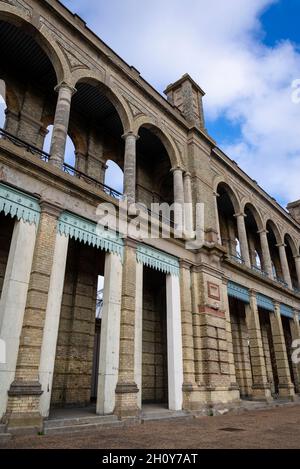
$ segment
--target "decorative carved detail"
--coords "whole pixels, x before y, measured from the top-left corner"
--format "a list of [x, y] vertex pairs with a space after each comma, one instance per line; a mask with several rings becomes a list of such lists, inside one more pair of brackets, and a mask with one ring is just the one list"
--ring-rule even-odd
[[127, 102], [133, 117], [135, 118], [139, 116], [145, 115], [137, 106], [133, 104], [128, 100], [126, 100]]
[[215, 300], [220, 301], [220, 289], [219, 285], [211, 282], [207, 282], [208, 290], [208, 297]]
[[71, 70], [82, 69], [91, 69], [99, 71], [104, 74], [105, 70], [99, 63], [99, 58], [97, 61], [92, 58], [86, 53], [85, 53], [74, 43], [68, 38], [45, 18], [41, 16], [40, 23], [45, 27], [56, 42], [62, 51], [68, 62], [70, 66]]
[[28, 16], [32, 17], [32, 9], [22, 0], [0, 0], [0, 3], [5, 3], [20, 9], [21, 10]]
[[58, 45], [62, 51], [68, 63], [71, 70], [72, 71], [78, 70], [81, 69], [89, 69], [89, 66], [82, 62], [74, 53], [69, 50], [66, 49], [65, 44], [59, 43], [61, 42], [56, 41]]

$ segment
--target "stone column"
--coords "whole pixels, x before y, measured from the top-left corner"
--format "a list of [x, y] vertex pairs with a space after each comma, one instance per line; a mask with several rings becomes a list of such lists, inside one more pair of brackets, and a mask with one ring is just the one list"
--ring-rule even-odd
[[237, 220], [238, 235], [241, 249], [241, 255], [243, 259], [245, 262], [246, 266], [251, 267], [250, 257], [249, 253], [249, 249], [246, 230], [245, 223], [245, 214], [243, 213], [239, 213], [241, 214], [236, 214], [235, 216]]
[[[292, 341], [298, 341], [296, 348], [292, 349], [293, 353], [298, 347], [299, 350], [300, 344], [300, 330], [299, 317], [299, 313], [298, 311], [294, 311], [294, 318], [290, 320], [290, 327], [291, 331]], [[300, 363], [294, 363], [293, 361], [293, 368], [295, 383], [295, 390], [297, 394], [300, 394]], [[298, 356], [299, 358], [299, 353]]]
[[184, 209], [185, 207], [184, 214], [185, 230], [187, 238], [189, 239], [193, 236], [192, 235], [194, 229], [193, 216], [193, 205], [192, 194], [191, 175], [188, 171], [184, 175], [183, 183], [184, 187]]
[[138, 388], [138, 405], [139, 409], [142, 409], [142, 355], [143, 333], [143, 269], [144, 267], [142, 263], [137, 263], [136, 268], [136, 299], [135, 322], [135, 382]]
[[135, 333], [136, 297], [136, 270], [137, 266], [136, 255], [136, 242], [128, 237], [125, 242], [123, 268], [121, 306], [121, 318], [119, 364], [119, 371], [118, 382], [116, 388], [116, 400], [115, 413], [121, 418], [131, 418], [138, 417], [139, 413], [138, 405], [137, 401], [138, 389], [135, 379]]
[[43, 393], [40, 399], [40, 412], [43, 417], [49, 417], [53, 380], [57, 342], [59, 328], [61, 308], [64, 284], [69, 238], [63, 235], [57, 233], [56, 238], [53, 262], [50, 281], [43, 338], [42, 344], [39, 374], [40, 381]]
[[173, 169], [172, 168], [173, 175], [174, 197], [175, 210], [174, 213], [175, 218], [175, 222], [177, 229], [177, 231], [181, 231], [183, 227], [184, 217], [184, 193], [183, 174], [183, 170], [178, 167]]
[[36, 236], [36, 226], [33, 224], [26, 223], [21, 220], [15, 223], [4, 280], [0, 304], [0, 338], [6, 343], [6, 364], [0, 364], [0, 422], [5, 412], [7, 404], [8, 397], [7, 393], [14, 378], [18, 354], [19, 342], [22, 326], [32, 262]]
[[57, 219], [61, 210], [46, 202], [41, 202], [42, 209], [35, 247], [31, 271], [22, 328], [14, 382], [10, 386], [6, 418], [8, 429], [12, 431], [16, 427], [29, 428], [40, 432], [42, 428], [42, 418], [39, 409], [39, 401], [42, 390], [39, 378], [39, 369], [43, 336], [44, 327], [50, 284], [50, 278], [53, 262], [56, 239], [57, 225]]
[[295, 263], [297, 275], [298, 283], [298, 287], [300, 290], [300, 256], [295, 256], [294, 259], [295, 259]]
[[228, 352], [228, 358], [229, 370], [231, 390], [239, 391], [239, 387], [237, 382], [235, 365], [234, 358], [233, 344], [232, 331], [230, 314], [230, 310], [228, 296], [228, 284], [227, 280], [223, 280], [222, 291], [222, 295], [223, 309], [225, 313], [226, 325], [227, 348]]
[[182, 345], [181, 315], [180, 286], [179, 277], [171, 275], [167, 275], [166, 279], [167, 299], [167, 336], [168, 358], [168, 381], [169, 403], [169, 409], [174, 411], [182, 409], [183, 399], [182, 386], [183, 388], [183, 368]]
[[50, 161], [52, 164], [58, 167], [62, 167], [64, 161], [66, 144], [68, 132], [71, 104], [72, 97], [76, 90], [65, 82], [63, 82], [54, 89], [58, 92], [58, 98], [54, 122], [53, 129], [50, 153], [51, 156]]
[[266, 231], [268, 230], [262, 230], [257, 233], [260, 235], [260, 240], [262, 252], [263, 268], [264, 270], [268, 275], [270, 279], [274, 279], [272, 264], [270, 253], [269, 245], [267, 237], [268, 232]]
[[119, 361], [120, 333], [121, 301], [122, 275], [122, 266], [121, 259], [117, 254], [106, 253], [104, 280], [103, 309], [101, 327], [100, 354], [99, 369], [97, 407], [97, 414], [103, 415], [112, 414], [115, 407], [115, 391], [118, 379]]
[[272, 334], [276, 365], [279, 383], [279, 396], [287, 398], [285, 397], [293, 398], [295, 394], [294, 390], [294, 386], [291, 379], [290, 369], [288, 360], [287, 351], [284, 334], [281, 317], [280, 304], [274, 301], [274, 313], [270, 313], [270, 319]]
[[288, 263], [287, 259], [286, 250], [286, 246], [283, 242], [283, 244], [278, 244], [277, 247], [279, 248], [279, 252], [281, 265], [283, 275], [283, 279], [290, 289], [292, 289], [292, 284], [290, 272]]
[[124, 187], [123, 192], [126, 197], [127, 195], [128, 203], [130, 204], [135, 203], [136, 199], [136, 143], [140, 136], [134, 134], [133, 132], [129, 132], [123, 136], [125, 143], [124, 171]]
[[198, 389], [195, 377], [194, 341], [193, 326], [192, 301], [191, 292], [191, 265], [188, 261], [182, 260], [180, 264], [180, 280], [181, 302], [182, 328], [183, 362], [183, 408], [190, 410], [194, 410], [198, 407], [196, 394], [194, 394]]
[[263, 347], [261, 330], [257, 304], [256, 292], [252, 290], [250, 292], [250, 304], [246, 306], [246, 319], [250, 343], [250, 350], [253, 381], [253, 399], [262, 399], [271, 400], [271, 395], [270, 386], [268, 382], [266, 366]]

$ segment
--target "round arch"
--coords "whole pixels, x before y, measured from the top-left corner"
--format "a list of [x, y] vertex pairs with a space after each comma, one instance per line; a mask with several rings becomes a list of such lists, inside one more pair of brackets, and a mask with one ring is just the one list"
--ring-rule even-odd
[[256, 223], [258, 229], [260, 232], [263, 228], [263, 223], [262, 218], [260, 214], [256, 208], [251, 202], [247, 201], [243, 204], [243, 212], [245, 213], [248, 208], [250, 211]]
[[272, 230], [274, 234], [276, 241], [276, 242], [278, 245], [283, 243], [283, 240], [279, 230], [276, 224], [273, 220], [269, 219], [266, 222], [266, 229], [269, 227], [267, 226], [271, 227]]
[[18, 27], [25, 27], [24, 33], [30, 36], [32, 36], [37, 43], [43, 50], [49, 59], [54, 69], [58, 84], [62, 81], [70, 81], [70, 70], [66, 60], [62, 52], [51, 36], [41, 24], [40, 29], [36, 28], [32, 23], [29, 15], [15, 7], [7, 4], [1, 4], [0, 15], [0, 21], [6, 22]]
[[124, 135], [125, 134], [132, 130], [132, 124], [129, 110], [127, 105], [123, 97], [114, 89], [108, 84], [104, 82], [104, 79], [101, 75], [101, 73], [95, 74], [93, 72], [87, 73], [86, 70], [84, 74], [80, 72], [75, 72], [72, 76], [72, 86], [76, 89], [77, 84], [87, 84], [96, 88], [108, 99], [115, 108], [117, 112], [122, 123]]
[[171, 164], [172, 168], [183, 167], [183, 165], [178, 151], [171, 137], [167, 134], [165, 130], [160, 129], [154, 121], [150, 119], [145, 116], [136, 119], [134, 126], [134, 132], [137, 136], [142, 128], [144, 128], [152, 132], [161, 142], [164, 146], [168, 154]]
[[241, 205], [238, 197], [234, 190], [229, 186], [227, 182], [221, 179], [217, 182], [217, 183], [215, 187], [215, 191], [218, 195], [218, 191], [220, 187], [220, 186], [224, 188], [228, 195], [233, 206], [236, 215], [237, 214], [241, 212]]
[[287, 233], [286, 233], [284, 237], [284, 243], [288, 245], [289, 245], [290, 248], [294, 257], [296, 257], [298, 254], [297, 248], [295, 243], [291, 235]]

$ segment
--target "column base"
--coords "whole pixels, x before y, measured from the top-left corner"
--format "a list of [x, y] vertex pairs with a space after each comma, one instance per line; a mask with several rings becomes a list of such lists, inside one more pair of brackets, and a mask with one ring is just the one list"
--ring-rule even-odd
[[251, 399], [254, 400], [264, 400], [268, 402], [274, 401], [273, 400], [273, 398], [271, 392], [270, 386], [266, 384], [258, 384], [252, 386], [252, 394]]
[[238, 385], [236, 383], [232, 383], [229, 387], [205, 386], [199, 385], [195, 391], [193, 391], [193, 400], [189, 402], [191, 402], [192, 408], [185, 409], [195, 411], [196, 413], [200, 412], [200, 415], [211, 415], [211, 409], [214, 408], [226, 409], [226, 412], [232, 406], [234, 407], [240, 403], [240, 393]]
[[291, 384], [292, 385], [286, 384], [288, 385], [279, 385], [278, 389], [279, 391], [279, 397], [282, 398], [293, 400], [297, 399], [296, 398], [295, 390], [293, 385]]
[[9, 400], [8, 398], [7, 411], [3, 421], [7, 426], [7, 431], [10, 433], [37, 433], [43, 431], [43, 418], [39, 411], [39, 399], [42, 393], [40, 382], [22, 382], [14, 381], [11, 386], [8, 392]]
[[7, 431], [8, 433], [16, 435], [25, 434], [35, 434], [43, 432], [43, 418], [39, 412], [21, 412], [17, 413], [6, 414], [5, 418]]
[[137, 399], [139, 390], [135, 383], [118, 383], [116, 389], [116, 402], [114, 414], [117, 415], [120, 420], [139, 420], [141, 411], [138, 406]]
[[190, 411], [196, 411], [203, 406], [203, 397], [200, 390], [198, 385], [195, 383], [185, 383], [182, 388], [183, 394], [183, 407], [182, 405], [183, 410]]

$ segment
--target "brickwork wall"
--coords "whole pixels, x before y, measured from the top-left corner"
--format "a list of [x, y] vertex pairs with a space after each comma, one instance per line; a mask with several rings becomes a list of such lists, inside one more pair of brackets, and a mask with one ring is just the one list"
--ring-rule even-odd
[[142, 362], [142, 398], [143, 402], [167, 402], [168, 391], [167, 378], [167, 343], [166, 320], [166, 300], [165, 277], [158, 272], [145, 270], [145, 276], [143, 298], [143, 339]]
[[292, 355], [294, 350], [292, 347], [292, 341], [293, 343], [290, 325], [290, 319], [286, 317], [282, 317], [282, 322], [285, 340], [287, 351], [288, 358], [290, 371], [291, 375], [291, 379], [294, 385], [295, 385], [296, 382], [295, 377], [296, 371], [292, 361]]
[[275, 360], [273, 341], [270, 321], [269, 316], [270, 312], [260, 309], [259, 310], [259, 315], [263, 346], [266, 366], [267, 376], [269, 382], [271, 386], [271, 391], [274, 396], [278, 391], [278, 379], [276, 365], [276, 358]]
[[0, 214], [0, 298], [1, 296], [2, 290], [5, 274], [6, 267], [8, 259], [9, 252], [12, 235], [13, 232], [14, 222], [11, 218], [4, 215], [5, 214]]
[[91, 396], [91, 390], [94, 344], [97, 283], [103, 261], [100, 252], [86, 246], [71, 242], [68, 255], [67, 265], [57, 346], [52, 401], [53, 406], [77, 405], [82, 406], [89, 404]]
[[237, 382], [240, 388], [241, 397], [249, 397], [252, 393], [252, 373], [249, 346], [249, 337], [246, 320], [244, 305], [236, 299], [230, 298], [229, 300], [232, 331], [234, 361], [235, 365]]

